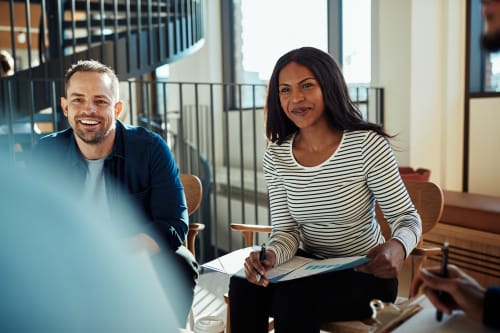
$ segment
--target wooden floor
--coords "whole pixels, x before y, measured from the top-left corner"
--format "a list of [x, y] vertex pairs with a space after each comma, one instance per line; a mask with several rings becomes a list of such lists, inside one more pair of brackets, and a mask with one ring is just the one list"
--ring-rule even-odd
[[200, 276], [198, 285], [195, 290], [195, 294], [193, 304], [193, 308], [192, 306], [195, 321], [205, 316], [214, 316], [221, 319], [225, 322], [226, 318], [226, 306], [223, 295], [227, 292], [229, 284], [229, 275], [217, 272], [205, 270]]

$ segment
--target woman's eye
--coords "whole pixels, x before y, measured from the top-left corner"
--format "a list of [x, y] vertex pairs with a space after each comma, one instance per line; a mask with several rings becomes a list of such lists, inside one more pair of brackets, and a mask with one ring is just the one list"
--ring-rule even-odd
[[304, 83], [302, 87], [305, 89], [312, 88], [314, 85], [311, 83]]
[[289, 93], [289, 88], [281, 88], [279, 91], [280, 94], [285, 94]]

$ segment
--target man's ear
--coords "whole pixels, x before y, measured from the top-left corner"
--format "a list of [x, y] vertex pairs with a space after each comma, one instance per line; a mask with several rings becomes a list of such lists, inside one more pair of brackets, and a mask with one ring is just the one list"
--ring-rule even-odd
[[68, 117], [67, 102], [66, 98], [65, 97], [61, 97], [60, 101], [60, 105], [63, 111], [64, 116], [67, 117]]
[[118, 101], [115, 105], [114, 110], [115, 118], [119, 118], [118, 117], [120, 114], [123, 108], [123, 103], [122, 101]]

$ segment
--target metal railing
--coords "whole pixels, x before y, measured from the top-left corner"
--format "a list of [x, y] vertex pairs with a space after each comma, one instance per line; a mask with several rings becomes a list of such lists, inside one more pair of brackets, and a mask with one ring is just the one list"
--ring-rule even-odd
[[[262, 160], [267, 143], [265, 137], [263, 107], [255, 102], [264, 100], [266, 89], [264, 85], [188, 82], [170, 82], [129, 80], [120, 82], [121, 97], [126, 107], [120, 118], [124, 122], [147, 127], [163, 136], [171, 148], [181, 171], [199, 175], [204, 187], [204, 194], [202, 208], [192, 217], [193, 221], [205, 223], [207, 228], [200, 233], [197, 257], [203, 262], [219, 254], [242, 246], [240, 234], [231, 232], [230, 223], [247, 223], [269, 225], [267, 191], [262, 171]], [[48, 91], [48, 99], [53, 101], [52, 106], [44, 110], [29, 109], [33, 115], [14, 121], [10, 117], [0, 129], [1, 147], [13, 160], [22, 165], [29, 157], [29, 151], [40, 135], [34, 129], [50, 132], [60, 129], [56, 101], [59, 97], [55, 88], [61, 81], [51, 80], [47, 85], [54, 88]], [[383, 119], [383, 88], [362, 87], [353, 97], [371, 122]], [[1, 88], [7, 97], [0, 102], [0, 107], [10, 110], [16, 97], [16, 87], [25, 85], [29, 92], [36, 81], [17, 82], [7, 81]], [[253, 103], [249, 108], [247, 102], [229, 106], [227, 95], [231, 92], [236, 92], [238, 99], [243, 94], [252, 96]], [[24, 108], [33, 105], [27, 98]]]

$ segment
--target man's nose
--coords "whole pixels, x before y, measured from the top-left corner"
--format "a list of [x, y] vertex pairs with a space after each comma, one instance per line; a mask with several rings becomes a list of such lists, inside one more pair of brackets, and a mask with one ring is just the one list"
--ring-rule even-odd
[[87, 104], [86, 102], [85, 109], [86, 111], [95, 113], [96, 111], [97, 113], [97, 106], [92, 102], [88, 102]]

